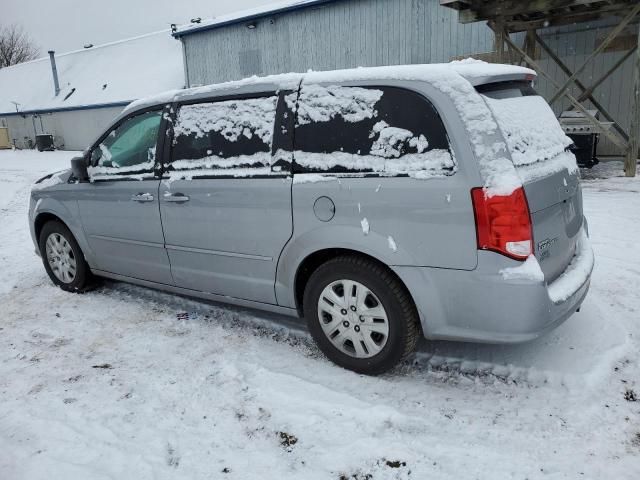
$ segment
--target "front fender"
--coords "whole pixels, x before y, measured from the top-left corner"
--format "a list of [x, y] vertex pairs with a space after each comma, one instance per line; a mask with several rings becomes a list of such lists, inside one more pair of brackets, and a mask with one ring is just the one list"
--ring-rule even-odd
[[64, 189], [53, 191], [33, 192], [31, 201], [32, 207], [29, 214], [31, 235], [37, 250], [39, 249], [38, 240], [35, 229], [38, 220], [43, 215], [52, 215], [60, 219], [69, 229], [74, 236], [84, 255], [87, 261], [91, 266], [92, 262], [93, 254], [86, 239], [81, 223], [77, 201], [72, 198], [71, 192], [67, 193]]

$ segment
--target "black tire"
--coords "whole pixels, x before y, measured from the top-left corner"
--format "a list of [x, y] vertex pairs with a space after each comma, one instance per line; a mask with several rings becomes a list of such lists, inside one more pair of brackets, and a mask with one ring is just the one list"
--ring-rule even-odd
[[[42, 260], [46, 271], [52, 282], [65, 291], [74, 292], [84, 292], [91, 285], [92, 277], [90, 270], [82, 252], [76, 240], [70, 230], [61, 222], [52, 220], [46, 223], [41, 230], [39, 238], [39, 247]], [[47, 258], [46, 245], [47, 240], [51, 234], [58, 234], [66, 240], [71, 248], [71, 255], [75, 261], [76, 266], [74, 278], [68, 282], [64, 282], [55, 275]]]
[[[384, 266], [363, 257], [347, 255], [334, 258], [322, 265], [311, 275], [304, 291], [303, 310], [310, 332], [318, 346], [327, 357], [339, 366], [362, 374], [375, 375], [388, 371], [414, 352], [421, 333], [419, 318], [416, 308], [407, 290], [392, 272]], [[386, 342], [378, 353], [368, 358], [359, 358], [346, 354], [333, 344], [323, 330], [317, 304], [325, 287], [339, 280], [351, 280], [361, 283], [375, 295], [386, 311], [389, 330]]]

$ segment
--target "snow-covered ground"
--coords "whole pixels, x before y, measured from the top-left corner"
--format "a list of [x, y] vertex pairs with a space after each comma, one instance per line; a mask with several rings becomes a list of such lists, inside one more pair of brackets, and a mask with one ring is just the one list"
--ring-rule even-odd
[[52, 286], [32, 248], [26, 214], [30, 184], [45, 173], [66, 167], [72, 153], [0, 152], [0, 480], [55, 479], [321, 479], [506, 479], [640, 478], [640, 334], [640, 180], [621, 178], [621, 164], [605, 164], [584, 175], [584, 196], [596, 262], [591, 291], [580, 312], [555, 331], [534, 342], [518, 346], [496, 346], [442, 342], [423, 344], [415, 362], [381, 378], [367, 378], [336, 367], [320, 355], [303, 329], [280, 317], [208, 304], [111, 281], [95, 291], [81, 295], [66, 293]]

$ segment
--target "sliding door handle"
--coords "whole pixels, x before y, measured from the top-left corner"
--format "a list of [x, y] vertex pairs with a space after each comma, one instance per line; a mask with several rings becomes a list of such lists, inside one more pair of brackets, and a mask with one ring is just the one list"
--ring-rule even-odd
[[179, 193], [171, 194], [165, 193], [163, 198], [165, 202], [169, 202], [180, 203], [186, 202], [190, 200], [189, 196]]
[[132, 195], [131, 199], [132, 201], [141, 202], [150, 202], [154, 201], [154, 196], [150, 193], [137, 193], [139, 194]]

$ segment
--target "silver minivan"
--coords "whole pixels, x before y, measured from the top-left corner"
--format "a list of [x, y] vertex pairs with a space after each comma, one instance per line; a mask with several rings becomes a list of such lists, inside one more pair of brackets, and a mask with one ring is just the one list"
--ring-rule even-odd
[[525, 68], [467, 61], [438, 65], [413, 65], [279, 75], [172, 92], [132, 103], [80, 157], [72, 160], [72, 169], [42, 178], [32, 189], [29, 216], [32, 237], [51, 281], [66, 291], [83, 291], [101, 276], [186, 295], [305, 318], [312, 335], [321, 350], [337, 364], [361, 373], [376, 374], [388, 370], [413, 352], [420, 338], [503, 343], [530, 341], [577, 312], [588, 290], [594, 260], [583, 215], [579, 175], [570, 144], [546, 102], [533, 91], [534, 72]]

